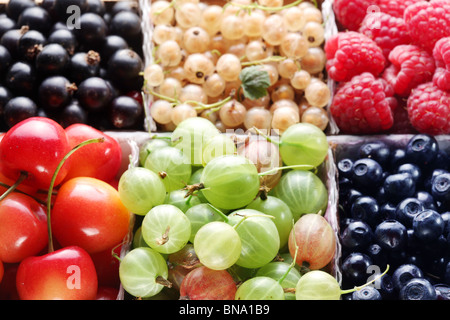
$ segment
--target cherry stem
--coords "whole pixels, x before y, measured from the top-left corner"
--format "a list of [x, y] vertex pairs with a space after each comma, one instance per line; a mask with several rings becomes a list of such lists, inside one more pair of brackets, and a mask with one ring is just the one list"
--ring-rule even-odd
[[105, 141], [104, 136], [99, 138], [86, 140], [87, 141], [82, 142], [73, 148], [65, 155], [56, 168], [53, 174], [52, 178], [48, 192], [47, 199], [47, 215], [48, 235], [49, 239], [48, 244], [48, 249], [49, 253], [54, 252], [53, 240], [51, 228], [51, 200], [52, 198], [54, 185], [59, 172], [62, 167], [67, 159], [76, 151], [80, 148], [91, 143], [101, 143]]
[[350, 293], [356, 291], [360, 290], [369, 285], [380, 279], [387, 273], [389, 269], [389, 265], [387, 265], [386, 270], [381, 274], [365, 284], [360, 286], [357, 286], [352, 289], [345, 290], [341, 290], [341, 295]]
[[1, 201], [5, 198], [11, 193], [15, 191], [16, 191], [17, 187], [28, 177], [28, 173], [24, 171], [21, 171], [20, 175], [17, 181], [4, 192], [0, 197], [0, 201]]

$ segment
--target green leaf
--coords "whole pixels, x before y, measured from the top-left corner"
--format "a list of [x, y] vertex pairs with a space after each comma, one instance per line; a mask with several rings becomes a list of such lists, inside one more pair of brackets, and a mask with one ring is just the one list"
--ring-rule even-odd
[[267, 89], [270, 85], [270, 79], [269, 75], [267, 71], [263, 70], [258, 66], [252, 66], [242, 69], [239, 77], [241, 81], [241, 87], [243, 91], [245, 97], [254, 100], [258, 99], [267, 95], [268, 94]]

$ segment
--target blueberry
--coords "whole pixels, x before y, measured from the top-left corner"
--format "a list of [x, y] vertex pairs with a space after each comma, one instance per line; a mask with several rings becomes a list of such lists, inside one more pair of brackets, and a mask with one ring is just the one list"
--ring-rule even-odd
[[373, 263], [381, 268], [385, 268], [387, 266], [388, 258], [385, 249], [384, 249], [379, 245], [375, 243], [371, 243], [364, 252], [366, 254], [372, 259]]
[[352, 173], [352, 180], [357, 188], [366, 189], [372, 189], [377, 186], [381, 185], [383, 178], [383, 170], [380, 164], [376, 161], [372, 159], [368, 158], [363, 158], [355, 161], [353, 166]]
[[433, 210], [424, 210], [415, 216], [412, 223], [415, 237], [419, 239], [424, 242], [431, 242], [436, 240], [442, 235], [444, 228], [444, 222], [439, 213]]
[[405, 149], [403, 148], [397, 148], [392, 151], [389, 163], [389, 169], [391, 170], [395, 170], [402, 164], [407, 162], [406, 153]]
[[373, 231], [369, 225], [362, 221], [355, 220], [349, 223], [340, 236], [342, 245], [347, 249], [358, 250], [365, 248], [372, 242], [373, 238]]
[[450, 173], [446, 170], [437, 168], [432, 170], [423, 181], [424, 189], [428, 191], [431, 191], [432, 185], [433, 180], [439, 175], [445, 173]]
[[380, 292], [373, 286], [367, 286], [363, 288], [352, 293], [352, 300], [382, 300], [382, 297]]
[[395, 270], [392, 275], [394, 286], [397, 290], [401, 290], [404, 285], [409, 281], [414, 278], [423, 278], [424, 274], [422, 270], [417, 266], [413, 264], [403, 264], [398, 267]]
[[338, 161], [337, 165], [338, 173], [340, 177], [350, 178], [352, 174], [353, 161], [352, 160], [348, 158], [345, 158]]
[[412, 228], [412, 222], [415, 216], [419, 213], [424, 210], [424, 206], [419, 200], [415, 198], [410, 197], [403, 200], [397, 205], [395, 215], [395, 219], [400, 222], [408, 228]]
[[434, 287], [436, 291], [437, 296], [437, 300], [450, 300], [450, 285], [444, 284], [435, 284]]
[[450, 230], [450, 211], [446, 211], [448, 212], [441, 213], [441, 218], [442, 218], [444, 222], [444, 226], [443, 235], [446, 236], [449, 234]]
[[408, 159], [422, 167], [434, 161], [438, 154], [439, 150], [439, 146], [437, 140], [433, 136], [426, 134], [416, 134], [409, 140], [406, 146], [405, 152]]
[[404, 163], [399, 166], [397, 170], [397, 173], [410, 173], [417, 186], [420, 182], [421, 184], [422, 176], [422, 171], [418, 165], [410, 163]]
[[446, 266], [444, 271], [444, 275], [443, 278], [445, 283], [450, 285], [450, 262], [448, 262]]
[[386, 274], [380, 279], [379, 284], [379, 289], [378, 289], [384, 300], [390, 299], [394, 299], [395, 295], [395, 290], [392, 278], [393, 277], [388, 274]]
[[443, 208], [445, 208], [449, 207], [450, 201], [450, 173], [441, 173], [434, 178], [431, 183], [431, 193], [435, 200], [441, 202]]
[[390, 219], [395, 219], [396, 205], [389, 202], [386, 202], [380, 206], [380, 216], [383, 217], [383, 220]]
[[389, 200], [396, 203], [407, 197], [411, 197], [415, 194], [416, 190], [416, 185], [412, 176], [408, 173], [396, 173], [388, 176], [386, 178], [383, 185], [386, 194]]
[[363, 196], [356, 198], [351, 207], [351, 212], [350, 210], [351, 216], [355, 219], [359, 219], [365, 221], [372, 227], [376, 226], [381, 220], [379, 207], [378, 203], [376, 199], [370, 196]]
[[348, 255], [344, 260], [342, 264], [342, 271], [344, 279], [353, 285], [361, 285], [366, 283], [369, 277], [370, 273], [368, 270], [369, 266], [373, 265], [372, 259], [367, 255], [363, 253], [359, 252], [353, 252]]
[[355, 200], [356, 199], [359, 197], [363, 196], [363, 194], [359, 191], [353, 188], [352, 188], [348, 190], [347, 194], [340, 198], [342, 199], [340, 200], [345, 210], [350, 210], [351, 206]]
[[402, 300], [436, 300], [437, 296], [436, 291], [432, 284], [427, 280], [423, 278], [413, 278], [408, 282], [404, 285], [400, 291], [399, 298]]
[[386, 249], [389, 251], [397, 251], [403, 249], [407, 243], [407, 230], [405, 226], [398, 221], [393, 219], [388, 219], [380, 223], [376, 228], [374, 233], [376, 241], [381, 247]]
[[424, 207], [424, 209], [429, 209], [436, 210], [436, 205], [435, 201], [433, 197], [429, 192], [421, 190], [418, 190], [414, 196], [416, 198], [421, 202]]
[[381, 165], [384, 166], [388, 161], [390, 157], [390, 148], [384, 142], [380, 141], [375, 141], [371, 142], [367, 142], [360, 146], [359, 151], [358, 149], [359, 157], [362, 158], [370, 158], [376, 161]]

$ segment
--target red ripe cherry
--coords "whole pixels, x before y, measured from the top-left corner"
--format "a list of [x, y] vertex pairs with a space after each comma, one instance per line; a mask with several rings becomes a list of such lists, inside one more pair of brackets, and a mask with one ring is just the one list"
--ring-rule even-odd
[[0, 300], [19, 300], [18, 294], [16, 288], [16, 277], [17, 271], [19, 264], [8, 264], [4, 263], [3, 266], [4, 270], [3, 279], [0, 283]]
[[0, 261], [0, 283], [1, 283], [3, 278], [4, 272], [4, 267], [2, 261]]
[[120, 145], [116, 139], [86, 124], [73, 124], [65, 129], [68, 139], [70, 147], [73, 148], [84, 141], [104, 137], [103, 143], [94, 143], [84, 146], [75, 152], [70, 156], [70, 160], [74, 165], [70, 166], [70, 169], [66, 177], [66, 181], [71, 178], [85, 176], [99, 179], [108, 182], [114, 178], [121, 166], [122, 156], [122, 151]]
[[44, 207], [35, 200], [29, 196], [24, 194], [13, 192], [8, 195], [0, 204], [0, 260], [7, 263], [17, 263], [30, 256], [40, 253], [48, 243], [47, 215]]
[[97, 293], [96, 300], [117, 300], [118, 294], [119, 294], [119, 290], [117, 288], [105, 287], [99, 287]]
[[119, 257], [123, 245], [116, 245], [112, 247], [97, 253], [91, 254], [91, 257], [97, 270], [99, 286], [114, 287], [119, 287], [120, 283], [119, 272], [120, 261], [113, 255], [113, 253]]
[[233, 278], [226, 270], [213, 270], [203, 266], [194, 269], [185, 276], [180, 287], [180, 299], [185, 300], [234, 300], [237, 288]]
[[42, 256], [36, 256], [27, 258], [20, 263], [17, 273], [16, 280], [16, 285], [19, 296], [21, 300], [94, 300], [96, 297], [98, 286], [97, 276], [94, 264], [91, 258], [87, 252], [81, 248], [74, 246], [69, 246]]
[[53, 205], [51, 222], [52, 228], [52, 232], [56, 240], [63, 246], [75, 245], [79, 246], [87, 251], [91, 254], [106, 250], [121, 242], [128, 233], [131, 214], [126, 208], [121, 201], [117, 190], [106, 182], [98, 179], [87, 177], [78, 177], [70, 180], [61, 185], [59, 189]]
[[[17, 181], [23, 172], [27, 173], [28, 177], [21, 183], [43, 189], [48, 189], [55, 171], [60, 162], [70, 150], [67, 136], [62, 126], [53, 120], [43, 117], [32, 117], [20, 122], [7, 131], [0, 144], [0, 169], [7, 178]], [[68, 171], [68, 166], [64, 165], [60, 170], [54, 185], [61, 183]]]

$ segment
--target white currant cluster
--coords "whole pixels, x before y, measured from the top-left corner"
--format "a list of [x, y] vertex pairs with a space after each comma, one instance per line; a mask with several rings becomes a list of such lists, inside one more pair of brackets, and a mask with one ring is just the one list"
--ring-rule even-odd
[[[231, 0], [222, 4], [201, 2], [197, 0], [156, 0], [151, 5], [150, 18], [154, 27], [152, 40], [154, 49], [152, 63], [146, 66], [144, 73], [146, 92], [152, 94], [154, 99], [150, 108], [150, 115], [162, 131], [173, 131], [180, 122], [187, 118], [200, 116], [209, 119], [222, 131], [239, 128], [246, 130], [253, 128], [281, 133], [293, 124], [301, 122], [311, 123], [325, 130], [329, 120], [326, 108], [331, 96], [323, 74], [326, 61], [323, 45], [325, 40], [322, 13], [313, 3], [299, 0], [287, 4], [282, 0]], [[266, 96], [252, 100], [242, 94], [240, 74], [245, 67], [255, 65], [268, 73], [270, 81]]]

